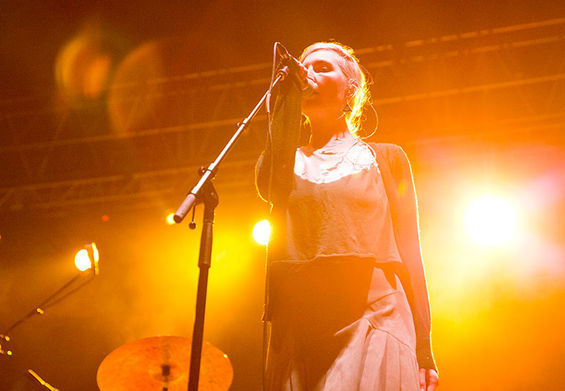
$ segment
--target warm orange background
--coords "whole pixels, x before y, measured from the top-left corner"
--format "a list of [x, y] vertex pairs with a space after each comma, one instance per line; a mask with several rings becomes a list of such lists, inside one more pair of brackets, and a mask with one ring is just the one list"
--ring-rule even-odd
[[[195, 180], [194, 168], [211, 160], [269, 84], [272, 44], [278, 40], [297, 56], [302, 48], [315, 40], [335, 38], [358, 49], [361, 61], [373, 76], [372, 94], [381, 125], [371, 140], [402, 144], [412, 162], [420, 204], [422, 241], [433, 315], [433, 340], [442, 391], [486, 391], [565, 390], [564, 358], [565, 234], [562, 221], [565, 209], [565, 7], [554, 2], [499, 1], [441, 2], [366, 1], [354, 6], [345, 2], [261, 4], [223, 1], [77, 5], [70, 2], [19, 2], [0, 6], [0, 82], [0, 332], [74, 275], [73, 254], [86, 242], [95, 241], [101, 250], [100, 276], [77, 293], [11, 332], [13, 357], [0, 356], [0, 390], [41, 389], [25, 372], [29, 367], [58, 389], [94, 391], [97, 366], [110, 351], [131, 341], [155, 335], [191, 336], [196, 287], [199, 232], [165, 224], [166, 215], [175, 209]], [[216, 180], [221, 202], [217, 215], [204, 338], [228, 354], [234, 367], [233, 391], [260, 389], [261, 322], [264, 276], [264, 249], [251, 238], [252, 225], [267, 215], [267, 208], [253, 192], [253, 165], [266, 137], [263, 112], [227, 159]], [[511, 203], [516, 217], [515, 235], [506, 245], [485, 248], [470, 240], [464, 224], [466, 207], [475, 197], [493, 194]]]

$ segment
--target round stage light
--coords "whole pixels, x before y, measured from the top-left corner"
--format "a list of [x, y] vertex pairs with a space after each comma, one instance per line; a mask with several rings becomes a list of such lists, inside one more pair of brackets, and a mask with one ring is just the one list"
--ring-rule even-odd
[[81, 271], [85, 271], [93, 268], [94, 275], [98, 275], [99, 252], [95, 243], [93, 242], [86, 245], [80, 250], [76, 253], [75, 258], [75, 266]]
[[509, 202], [501, 198], [493, 196], [483, 196], [475, 199], [468, 205], [465, 216], [465, 221], [468, 233], [473, 241], [479, 245], [488, 246], [499, 246], [507, 243], [513, 236], [516, 230], [516, 215], [514, 210]]
[[77, 268], [81, 271], [85, 271], [91, 268], [91, 262], [90, 258], [86, 249], [81, 249], [76, 253], [75, 258], [75, 264]]
[[269, 241], [271, 232], [271, 226], [268, 220], [262, 220], [255, 224], [253, 231], [253, 236], [256, 242], [262, 245], [266, 245]]

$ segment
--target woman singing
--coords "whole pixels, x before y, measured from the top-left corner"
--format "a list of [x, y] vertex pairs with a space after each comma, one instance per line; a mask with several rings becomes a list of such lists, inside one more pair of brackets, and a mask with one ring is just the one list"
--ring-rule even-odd
[[[433, 391], [437, 387], [438, 377], [431, 349], [430, 335], [431, 321], [427, 289], [420, 248], [416, 199], [409, 162], [401, 148], [395, 145], [366, 143], [357, 136], [365, 106], [370, 105], [367, 80], [352, 49], [335, 42], [320, 42], [307, 47], [302, 54], [302, 77], [309, 79], [315, 87], [313, 94], [302, 98], [302, 113], [308, 118], [311, 134], [309, 143], [296, 149], [294, 156], [294, 175], [292, 188], [279, 206], [285, 231], [278, 230], [282, 250], [270, 256], [268, 283], [268, 318], [270, 328], [264, 388], [270, 391], [400, 391]], [[269, 177], [272, 155], [269, 147], [257, 165], [257, 185], [263, 197], [268, 199]]]

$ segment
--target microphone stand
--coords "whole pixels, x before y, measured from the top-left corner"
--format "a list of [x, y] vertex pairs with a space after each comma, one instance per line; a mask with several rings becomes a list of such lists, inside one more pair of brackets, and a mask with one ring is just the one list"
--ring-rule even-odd
[[271, 86], [251, 112], [242, 122], [238, 124], [238, 129], [227, 143], [214, 161], [206, 168], [202, 167], [199, 171], [201, 178], [186, 197], [173, 216], [176, 223], [180, 223], [197, 203], [204, 203], [204, 212], [198, 263], [199, 271], [195, 317], [191, 350], [191, 357], [188, 387], [188, 391], [197, 391], [198, 387], [203, 338], [206, 298], [208, 279], [208, 272], [211, 265], [211, 259], [214, 213], [215, 209], [219, 202], [218, 195], [211, 180], [215, 177], [219, 166], [240, 136], [265, 102], [271, 90], [289, 75], [289, 70], [287, 65], [278, 71], [277, 76]]
[[[2, 345], [3, 341], [9, 342], [11, 339], [8, 334], [20, 325], [35, 315], [43, 315], [47, 309], [63, 300], [89, 283], [97, 274], [96, 269], [98, 267], [93, 265], [87, 280], [80, 285], [62, 294], [68, 288], [69, 288], [77, 281], [87, 273], [83, 272], [78, 273], [53, 293], [45, 299], [31, 311], [13, 323], [4, 331], [0, 335], [0, 355], [12, 356], [13, 352], [10, 350], [3, 350]], [[36, 372], [29, 368], [26, 372], [33, 377], [44, 387], [52, 391], [60, 391], [42, 379]]]
[[[0, 334], [0, 338], [8, 341], [10, 340], [9, 333], [24, 322], [35, 315], [42, 315], [45, 313], [46, 309], [58, 303], [90, 282], [96, 276], [93, 272], [85, 282], [62, 295], [61, 294], [75, 282], [86, 274], [85, 272], [78, 273], [53, 293], [36, 306], [28, 313], [13, 323], [4, 331]], [[8, 351], [7, 354], [11, 355], [12, 351]], [[0, 353], [4, 353], [0, 348]]]

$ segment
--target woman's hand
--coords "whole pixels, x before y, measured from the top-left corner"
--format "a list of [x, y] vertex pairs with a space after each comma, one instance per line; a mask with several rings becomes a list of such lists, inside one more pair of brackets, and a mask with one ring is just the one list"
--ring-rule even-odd
[[439, 380], [438, 373], [433, 369], [420, 368], [419, 375], [420, 391], [435, 391], [439, 384]]
[[301, 79], [306, 80], [306, 79], [308, 75], [308, 69], [300, 62], [299, 61], [299, 66], [298, 70], [299, 76]]

